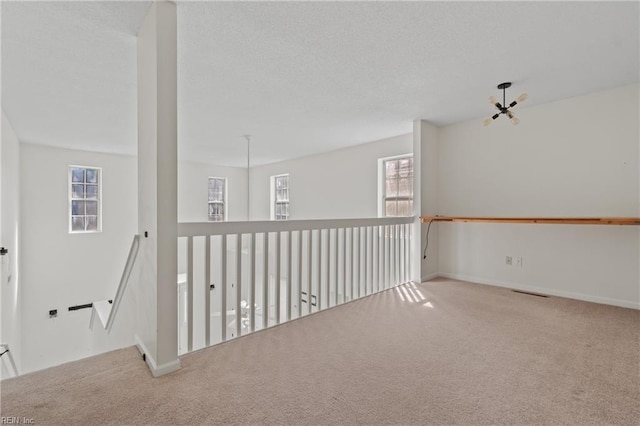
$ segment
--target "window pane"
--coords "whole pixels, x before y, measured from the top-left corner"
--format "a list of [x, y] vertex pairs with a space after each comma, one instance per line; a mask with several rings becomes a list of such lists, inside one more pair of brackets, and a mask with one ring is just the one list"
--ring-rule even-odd
[[81, 168], [72, 168], [72, 182], [84, 182], [84, 175], [85, 169]]
[[399, 180], [399, 186], [398, 195], [407, 197], [412, 195], [412, 178], [402, 178], [400, 179]]
[[397, 177], [398, 175], [398, 161], [396, 160], [387, 160], [386, 162], [385, 160], [386, 176], [388, 178], [393, 177]]
[[398, 186], [398, 180], [396, 179], [387, 179], [386, 181], [386, 185], [385, 194], [388, 198], [390, 196], [394, 197], [397, 196]]
[[225, 183], [227, 181], [223, 178], [217, 179], [219, 178], [210, 178], [208, 185], [208, 199], [210, 202], [213, 201], [224, 202]]
[[399, 176], [402, 177], [407, 177], [411, 175], [412, 163], [410, 159], [409, 158], [399, 159]]
[[394, 200], [391, 201], [386, 201], [385, 204], [385, 208], [386, 216], [397, 216], [396, 201]]
[[83, 201], [72, 201], [72, 215], [84, 215], [85, 213], [85, 202]]
[[98, 186], [96, 185], [86, 185], [86, 198], [91, 199], [97, 199], [98, 197]]
[[98, 213], [98, 202], [96, 201], [87, 201], [85, 202], [86, 210], [86, 214], [89, 215], [97, 215]]
[[210, 196], [210, 201], [221, 202], [223, 201], [223, 197], [222, 192], [221, 192], [216, 189], [213, 193], [211, 197]]
[[86, 219], [86, 230], [93, 231], [97, 231], [98, 229], [98, 221], [97, 216], [87, 216]]
[[287, 191], [285, 190], [278, 190], [277, 192], [276, 201], [286, 201], [287, 199]]
[[276, 180], [276, 189], [278, 190], [282, 189], [284, 185], [283, 178], [281, 177], [277, 177]]
[[410, 202], [405, 200], [402, 200], [398, 201], [397, 211], [397, 215], [400, 216], [410, 216], [411, 212], [410, 211]]
[[75, 231], [84, 231], [85, 229], [85, 225], [84, 218], [85, 217], [82, 216], [78, 217], [72, 217], [72, 230]]
[[85, 197], [84, 190], [84, 185], [75, 184], [73, 185], [72, 186], [72, 198], [83, 198]]
[[97, 183], [98, 181], [98, 170], [96, 169], [86, 169], [86, 182], [91, 183]]

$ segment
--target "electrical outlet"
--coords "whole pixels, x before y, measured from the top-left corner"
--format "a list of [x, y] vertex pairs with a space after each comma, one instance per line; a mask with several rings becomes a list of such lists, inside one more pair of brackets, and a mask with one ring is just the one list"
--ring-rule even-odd
[[523, 265], [523, 258], [519, 256], [520, 257], [516, 257], [515, 262], [515, 266], [520, 267], [524, 266]]
[[506, 256], [506, 265], [512, 266], [513, 263], [512, 256]]

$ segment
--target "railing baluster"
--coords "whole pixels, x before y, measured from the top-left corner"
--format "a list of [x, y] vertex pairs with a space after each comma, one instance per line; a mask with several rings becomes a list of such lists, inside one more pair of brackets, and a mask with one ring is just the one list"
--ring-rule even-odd
[[391, 287], [391, 259], [390, 255], [391, 251], [391, 227], [387, 225], [385, 228], [385, 286], [386, 290]]
[[354, 227], [353, 230], [352, 248], [353, 252], [353, 269], [354, 279], [351, 291], [351, 299], [353, 300], [357, 299], [357, 295], [359, 290], [359, 228]]
[[241, 296], [242, 278], [242, 234], [237, 234], [236, 241], [236, 268], [237, 272], [236, 277], [236, 301], [235, 305], [236, 327], [236, 337], [241, 337], [241, 323], [242, 317], [241, 306], [241, 302], [242, 294]]
[[317, 239], [317, 262], [318, 260], [317, 267], [318, 265], [317, 272], [317, 287], [316, 308], [316, 312], [322, 309], [322, 264], [322, 229], [318, 229], [317, 234], [318, 238]]
[[404, 231], [404, 227], [400, 225], [399, 229], [400, 243], [400, 269], [399, 267], [400, 274], [400, 283], [405, 283], [405, 270], [404, 266], [405, 258]]
[[397, 273], [398, 277], [398, 284], [402, 284], [403, 283], [402, 274], [402, 231], [401, 227], [397, 227], [398, 234], [397, 235], [397, 241], [398, 247], [397, 251], [398, 265]]
[[211, 236], [206, 235], [205, 238], [205, 275], [204, 296], [205, 306], [204, 321], [205, 343], [205, 347], [210, 346], [211, 324], [211, 287], [210, 289], [211, 281]]
[[255, 332], [255, 308], [256, 304], [255, 295], [255, 286], [257, 254], [256, 247], [256, 234], [251, 232], [251, 247], [249, 251], [251, 254], [250, 286], [250, 307], [249, 305], [250, 313], [250, 332]]
[[307, 248], [308, 248], [307, 256], [308, 274], [308, 279], [307, 300], [308, 314], [312, 314], [312, 307], [311, 303], [312, 299], [312, 256], [312, 242], [313, 230], [309, 229], [308, 232]]
[[342, 293], [342, 303], [346, 303], [346, 292], [347, 270], [347, 228], [343, 228], [343, 248], [342, 252], [343, 256], [343, 268]]
[[364, 279], [363, 296], [370, 294], [369, 289], [369, 284], [370, 280], [369, 269], [369, 228], [364, 226], [363, 250], [364, 260], [363, 264], [364, 268], [363, 275]]
[[400, 267], [399, 254], [400, 253], [399, 246], [400, 241], [399, 238], [399, 227], [396, 225], [394, 225], [395, 229], [395, 263], [395, 279], [396, 285], [400, 284], [399, 265]]
[[377, 243], [376, 228], [374, 225], [371, 229], [371, 238], [370, 242], [371, 248], [371, 276], [372, 274], [371, 283], [371, 288], [373, 294], [377, 293], [377, 264], [376, 260], [377, 252]]
[[326, 295], [325, 304], [325, 308], [331, 307], [331, 258], [330, 254], [331, 240], [331, 229], [326, 229], [326, 248], [325, 252], [326, 256]]
[[404, 233], [405, 237], [404, 236], [405, 256], [405, 279], [406, 283], [411, 281], [410, 275], [410, 271], [408, 267], [408, 264], [410, 256], [410, 248], [408, 244], [409, 239], [410, 235], [408, 229], [408, 225], [403, 225], [404, 229]]
[[376, 292], [380, 292], [382, 290], [381, 285], [381, 259], [380, 252], [381, 248], [380, 231], [380, 227], [376, 225], [375, 230], [375, 238], [376, 242], [375, 255], [374, 253], [375, 259], [374, 263], [376, 271], [375, 270], [376, 278]]
[[280, 324], [281, 290], [281, 249], [280, 245], [281, 241], [281, 232], [277, 232], [275, 245], [276, 255], [275, 259], [276, 263], [275, 268], [275, 310], [276, 324]]
[[373, 227], [368, 227], [367, 234], [367, 239], [368, 241], [367, 246], [368, 276], [369, 276], [367, 284], [368, 291], [369, 295], [374, 293], [373, 284], [373, 241], [374, 243], [373, 234]]
[[292, 304], [292, 289], [293, 257], [293, 252], [292, 237], [293, 231], [288, 231], [288, 242], [287, 246], [288, 260], [287, 283], [286, 306], [286, 321], [291, 320]]
[[395, 286], [395, 247], [395, 226], [391, 225], [390, 228], [389, 242], [390, 246], [390, 258], [389, 262], [390, 262], [389, 266], [390, 272], [390, 285], [391, 287]]
[[302, 242], [303, 232], [301, 229], [298, 233], [298, 284], [297, 282], [298, 290], [298, 318], [302, 317], [302, 273], [303, 261]]
[[348, 265], [348, 275], [345, 271], [345, 289], [344, 298], [345, 302], [352, 300], [353, 293], [354, 273], [354, 261], [353, 250], [354, 228], [349, 228], [344, 232], [347, 232], [348, 238], [348, 245], [344, 248], [346, 248], [345, 261], [348, 256], [348, 262], [344, 265], [346, 270]]
[[222, 240], [221, 255], [221, 271], [222, 275], [221, 296], [221, 340], [222, 342], [226, 341], [227, 323], [226, 324], [227, 304], [227, 235], [222, 235], [221, 242]]
[[362, 297], [363, 297], [369, 294], [369, 227], [365, 226], [362, 230], [364, 231], [364, 237], [362, 240], [362, 278], [363, 276], [362, 285]]
[[332, 306], [338, 306], [338, 284], [339, 278], [338, 280], [339, 268], [339, 255], [338, 251], [339, 247], [339, 230], [337, 227], [335, 230], [335, 241], [334, 248], [335, 246], [334, 261], [334, 305]]
[[406, 281], [409, 282], [411, 281], [411, 271], [410, 267], [411, 255], [411, 249], [410, 242], [411, 234], [410, 223], [405, 225], [405, 249], [406, 257], [405, 255], [406, 262], [405, 266], [406, 274]]
[[194, 297], [193, 286], [193, 265], [194, 261], [193, 256], [193, 237], [188, 237], [187, 244], [187, 288], [186, 292], [187, 306], [187, 349], [189, 352], [193, 350], [193, 329], [194, 331], [193, 322], [194, 311], [193, 304]]
[[262, 309], [263, 313], [263, 328], [268, 328], [269, 309], [268, 311], [269, 305], [268, 306], [269, 276], [268, 260], [269, 244], [269, 232], [264, 232], [263, 243], [263, 295], [262, 299], [263, 305]]

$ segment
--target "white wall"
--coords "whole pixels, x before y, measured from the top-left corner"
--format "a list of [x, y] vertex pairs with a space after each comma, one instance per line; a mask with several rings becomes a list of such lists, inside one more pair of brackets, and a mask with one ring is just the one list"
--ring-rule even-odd
[[[640, 210], [639, 181], [639, 131], [638, 84], [528, 108], [517, 108], [522, 123], [516, 127], [502, 117], [485, 129], [479, 120], [440, 128], [438, 152], [438, 213], [442, 215], [485, 216], [637, 216]], [[439, 271], [441, 275], [511, 287], [516, 287], [625, 306], [640, 307], [639, 227], [557, 225], [439, 224]], [[505, 266], [506, 255], [523, 257], [523, 267]]]
[[251, 220], [270, 220], [270, 176], [287, 173], [290, 175], [290, 220], [305, 219], [355, 218], [378, 217], [378, 159], [393, 156], [412, 153], [413, 149], [412, 135], [408, 134], [316, 155], [257, 167], [251, 169]]
[[[22, 277], [23, 365], [26, 372], [93, 355], [91, 333], [88, 328], [91, 309], [68, 312], [68, 307], [113, 298], [124, 266], [133, 235], [137, 233], [137, 189], [136, 158], [132, 157], [53, 148], [21, 143], [21, 181]], [[98, 166], [102, 168], [103, 229], [101, 233], [70, 234], [68, 230], [68, 165]], [[111, 348], [134, 344], [131, 335], [120, 335], [115, 331]], [[58, 309], [58, 317], [50, 319], [47, 312], [52, 309]], [[119, 317], [113, 327], [123, 326], [126, 320]]]
[[[20, 309], [22, 297], [21, 278], [19, 274], [20, 250], [19, 241], [20, 195], [20, 164], [19, 141], [10, 123], [2, 111], [2, 131], [0, 147], [0, 245], [8, 249], [10, 253], [0, 257], [1, 270], [0, 275], [0, 302], [1, 315], [0, 342], [8, 345], [19, 372], [22, 371], [21, 359], [22, 347], [22, 324]], [[0, 373], [0, 378], [10, 377], [14, 373], [8, 374], [8, 356], [4, 355], [1, 361], [2, 365]]]

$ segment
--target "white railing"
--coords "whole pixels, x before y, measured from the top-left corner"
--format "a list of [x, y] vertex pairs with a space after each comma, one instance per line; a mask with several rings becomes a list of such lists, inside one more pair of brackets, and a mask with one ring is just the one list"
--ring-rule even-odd
[[112, 301], [106, 300], [93, 302], [89, 328], [92, 330], [96, 315], [104, 328], [110, 333], [115, 317], [117, 313], [136, 259], [140, 243], [140, 235], [135, 235], [131, 244], [130, 251], [114, 298]]
[[179, 247], [179, 277], [178, 281], [179, 303], [179, 354], [222, 342], [354, 300], [410, 281], [412, 217], [399, 218], [199, 223], [182, 223], [178, 225]]

